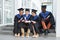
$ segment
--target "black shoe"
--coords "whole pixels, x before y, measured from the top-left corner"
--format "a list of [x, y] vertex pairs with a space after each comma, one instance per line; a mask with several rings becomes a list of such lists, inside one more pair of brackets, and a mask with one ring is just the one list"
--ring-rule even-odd
[[48, 32], [47, 28], [44, 32], [45, 37], [47, 34], [48, 36]]
[[49, 29], [48, 32], [49, 33], [50, 33]]

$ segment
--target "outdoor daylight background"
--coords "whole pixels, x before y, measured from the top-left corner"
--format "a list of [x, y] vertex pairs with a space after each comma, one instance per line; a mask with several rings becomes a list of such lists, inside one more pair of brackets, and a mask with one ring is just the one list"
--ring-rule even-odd
[[[59, 40], [55, 37], [60, 37], [60, 7], [59, 3], [60, 5], [60, 0], [0, 0], [0, 39], [3, 40], [9, 40], [7, 39], [12, 40], [18, 40], [16, 39], [21, 40], [25, 40], [23, 39], [27, 40], [33, 40], [33, 38], [31, 38], [31, 37], [27, 39], [28, 38], [25, 38], [21, 39], [23, 38], [18, 37], [20, 38], [15, 38], [13, 35], [13, 31], [12, 33], [14, 21], [14, 16], [19, 13], [17, 9], [20, 8], [26, 8], [39, 10], [37, 12], [37, 16], [41, 11], [41, 5], [47, 5], [47, 10], [52, 12], [52, 13], [54, 16], [56, 23], [56, 30], [55, 28], [56, 33], [52, 33], [48, 36], [45, 38], [43, 35], [38, 38], [34, 39], [37, 40], [35, 39], [41, 40], [45, 40], [45, 39], [49, 40], [49, 39], [53, 40], [57, 40], [55, 39]], [[30, 12], [31, 14], [31, 9]]]

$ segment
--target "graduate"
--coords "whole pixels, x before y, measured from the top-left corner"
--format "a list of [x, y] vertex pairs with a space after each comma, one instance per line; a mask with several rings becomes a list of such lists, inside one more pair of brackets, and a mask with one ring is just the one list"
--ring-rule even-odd
[[[38, 28], [39, 27], [39, 17], [36, 15], [37, 10], [34, 9], [32, 9], [32, 14], [30, 18], [31, 22], [32, 29], [31, 30], [33, 31], [33, 37], [38, 37], [39, 36], [39, 29]], [[33, 30], [32, 29], [33, 29]]]
[[[25, 10], [25, 13], [23, 17], [24, 17], [24, 23], [23, 32], [27, 32], [26, 33], [26, 37], [29, 37], [30, 31], [30, 19], [29, 21], [31, 14], [30, 16], [30, 11], [27, 7]], [[24, 34], [25, 33], [23, 33], [23, 34]], [[24, 35], [23, 36], [24, 38]]]
[[39, 14], [40, 20], [40, 22], [44, 30], [44, 34], [47, 35], [49, 31], [49, 30], [52, 26], [53, 25], [55, 24], [54, 18], [51, 12], [47, 11], [46, 10], [46, 5], [42, 5], [41, 8], [42, 12]]
[[23, 21], [23, 14], [24, 10], [23, 12], [24, 9], [23, 8], [19, 8], [19, 10], [18, 8], [19, 14], [15, 15], [14, 22], [14, 28], [13, 32], [15, 36], [20, 36], [21, 30], [22, 25], [23, 27], [22, 19]]

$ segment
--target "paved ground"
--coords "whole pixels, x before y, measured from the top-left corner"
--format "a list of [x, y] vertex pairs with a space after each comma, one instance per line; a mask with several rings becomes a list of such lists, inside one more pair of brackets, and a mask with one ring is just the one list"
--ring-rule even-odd
[[30, 38], [23, 37], [25, 38], [20, 37], [16, 37], [12, 35], [4, 35], [6, 34], [2, 35], [1, 33], [0, 38], [0, 40], [56, 40], [56, 36], [55, 38], [54, 33], [53, 35], [49, 34], [48, 36], [40, 35], [40, 37], [36, 38], [32, 38], [32, 36], [28, 37]]
[[60, 40], [60, 38], [58, 38], [51, 36], [41, 36], [37, 38], [32, 38], [32, 36], [28, 37], [30, 38], [23, 37], [25, 38], [20, 37], [16, 37], [12, 35], [0, 35], [0, 40]]

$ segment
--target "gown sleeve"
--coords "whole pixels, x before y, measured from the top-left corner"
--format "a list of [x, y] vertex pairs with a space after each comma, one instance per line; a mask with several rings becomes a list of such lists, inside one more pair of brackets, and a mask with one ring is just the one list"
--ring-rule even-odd
[[18, 21], [17, 16], [15, 16], [14, 19], [14, 27], [13, 32], [14, 34], [17, 33], [17, 27], [18, 23], [17, 25]]
[[40, 24], [43, 18], [41, 15], [41, 12], [39, 15], [39, 20]]
[[53, 26], [55, 23], [55, 22], [53, 14], [50, 12], [50, 22]]
[[18, 20], [17, 16], [15, 16], [14, 21], [14, 26], [17, 26]]
[[40, 20], [39, 22], [39, 17], [37, 17], [36, 22], [38, 22], [39, 24]]

